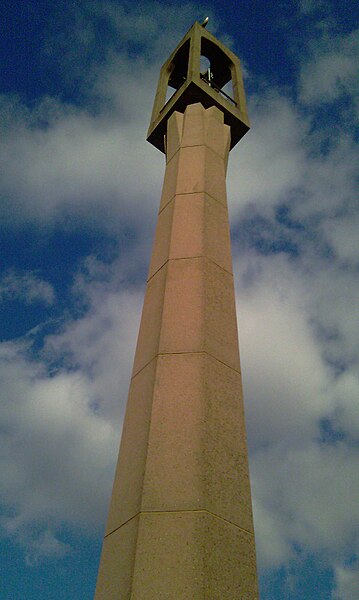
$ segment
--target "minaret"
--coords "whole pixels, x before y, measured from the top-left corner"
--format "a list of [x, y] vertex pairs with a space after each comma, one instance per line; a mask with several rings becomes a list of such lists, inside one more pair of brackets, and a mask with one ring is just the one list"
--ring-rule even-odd
[[[166, 154], [166, 170], [122, 437], [95, 596], [96, 600], [253, 600], [258, 599], [253, 525], [244, 417], [225, 180], [228, 152], [249, 128], [238, 58], [196, 22], [162, 68], [147, 140]], [[210, 65], [206, 72], [200, 73], [200, 57], [205, 55]], [[166, 104], [167, 86], [176, 90]]]

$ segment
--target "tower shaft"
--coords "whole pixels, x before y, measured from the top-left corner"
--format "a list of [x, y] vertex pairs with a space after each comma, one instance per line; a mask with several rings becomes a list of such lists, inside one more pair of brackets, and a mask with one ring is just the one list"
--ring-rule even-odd
[[165, 176], [122, 437], [96, 591], [95, 600], [254, 600], [258, 598], [256, 575], [254, 538], [242, 394], [225, 179], [231, 129], [223, 121], [223, 113], [216, 106], [206, 109], [199, 103], [188, 105], [184, 113], [174, 112], [167, 123]]

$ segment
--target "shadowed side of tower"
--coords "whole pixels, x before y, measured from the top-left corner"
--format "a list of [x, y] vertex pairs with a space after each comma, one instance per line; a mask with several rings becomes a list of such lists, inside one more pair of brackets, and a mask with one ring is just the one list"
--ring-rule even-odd
[[242, 394], [225, 179], [228, 154], [231, 142], [231, 127], [224, 123], [224, 112], [216, 105], [206, 108], [200, 103], [189, 103], [183, 112], [171, 111], [166, 120], [166, 170], [122, 437], [96, 591], [95, 600], [197, 600], [254, 600], [258, 598], [256, 574], [254, 538]]

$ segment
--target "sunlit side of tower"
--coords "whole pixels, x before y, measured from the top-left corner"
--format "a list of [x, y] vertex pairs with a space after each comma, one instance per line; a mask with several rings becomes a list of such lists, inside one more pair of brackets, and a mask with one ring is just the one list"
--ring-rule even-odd
[[[239, 59], [196, 22], [162, 68], [147, 140], [166, 154], [166, 170], [120, 449], [95, 596], [95, 600], [227, 600], [253, 600], [258, 599], [253, 525], [242, 392], [225, 179], [229, 151], [249, 129]], [[209, 60], [209, 69], [201, 74], [200, 61], [202, 55]], [[175, 92], [166, 103], [168, 85]]]

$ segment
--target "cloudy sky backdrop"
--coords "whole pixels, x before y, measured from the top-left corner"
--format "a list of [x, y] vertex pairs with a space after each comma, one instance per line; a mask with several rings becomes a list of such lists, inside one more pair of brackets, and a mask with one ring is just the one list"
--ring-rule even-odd
[[358, 600], [359, 449], [358, 302], [359, 291], [358, 140], [358, 8], [355, 1], [309, 0], [185, 3], [68, 0], [56, 3], [40, 0], [17, 3], [4, 1], [1, 8], [0, 183], [0, 335], [0, 540], [1, 566], [0, 597], [5, 600], [88, 600], [92, 598], [135, 345], [164, 168], [164, 156], [145, 141], [160, 66], [195, 20], [210, 16], [209, 30], [240, 56], [243, 64], [252, 129], [229, 156], [228, 188], [257, 547], [262, 600]]

